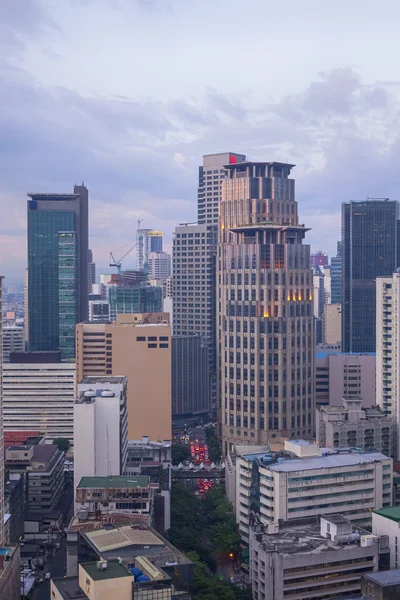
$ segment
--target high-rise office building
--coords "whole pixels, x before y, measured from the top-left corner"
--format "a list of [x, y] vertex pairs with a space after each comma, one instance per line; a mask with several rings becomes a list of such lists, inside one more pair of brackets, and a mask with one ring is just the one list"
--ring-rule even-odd
[[289, 177], [293, 165], [275, 162], [248, 162], [227, 165], [228, 175], [223, 182], [219, 226], [217, 286], [219, 394], [219, 423], [226, 453], [230, 443], [266, 443], [281, 438], [313, 437], [314, 433], [314, 349], [313, 284], [309, 247], [302, 242], [308, 229], [299, 224], [294, 189], [294, 180]]
[[88, 293], [91, 294], [92, 292], [92, 287], [96, 282], [96, 265], [94, 261], [93, 260], [93, 253], [91, 249], [89, 249], [88, 252]]
[[36, 193], [28, 194], [28, 287], [29, 347], [31, 351], [58, 351], [61, 346], [66, 358], [70, 356], [71, 340], [71, 332], [77, 322], [87, 320], [88, 316], [88, 191], [86, 186], [74, 186], [73, 194], [46, 194]]
[[25, 344], [28, 345], [29, 337], [29, 312], [28, 289], [28, 270], [26, 267], [24, 278], [24, 336]]
[[400, 389], [400, 368], [399, 363], [400, 341], [400, 272], [396, 272], [391, 277], [377, 278], [376, 283], [376, 402], [386, 414], [392, 418], [396, 431], [394, 447], [395, 455], [399, 460], [400, 454], [400, 403], [399, 399]]
[[117, 314], [147, 313], [162, 312], [162, 287], [158, 286], [139, 285], [135, 286], [123, 285], [109, 285], [108, 296], [110, 307], [110, 312], [111, 320], [115, 322]]
[[342, 304], [342, 243], [340, 240], [337, 244], [337, 253], [336, 257], [331, 257], [331, 300], [332, 304]]
[[171, 440], [171, 329], [165, 313], [139, 315], [118, 315], [116, 323], [109, 324], [93, 323], [81, 323], [77, 325], [76, 334], [77, 382], [87, 376], [123, 375], [128, 378], [128, 439], [133, 440], [148, 436], [155, 441]]
[[399, 202], [387, 199], [371, 199], [363, 201], [352, 201], [342, 204], [342, 238], [343, 266], [342, 281], [343, 285], [342, 332], [342, 343], [344, 352], [375, 352], [376, 344], [376, 288], [375, 281], [377, 277], [390, 277], [400, 264], [400, 231]]
[[[5, 543], [4, 532], [4, 473], [3, 430], [3, 392], [2, 388], [3, 378], [3, 367], [2, 354], [0, 357], [0, 446], [1, 450], [0, 455], [0, 548]], [[3, 331], [2, 322], [3, 318], [2, 305], [2, 289], [4, 276], [0, 276], [0, 325], [1, 347], [3, 344]]]
[[150, 252], [148, 260], [148, 275], [150, 279], [156, 282], [162, 286], [167, 279], [171, 276], [171, 255], [165, 252]]
[[150, 229], [138, 229], [136, 238], [137, 242], [137, 269], [145, 271], [147, 274], [149, 265], [149, 254], [152, 252], [162, 253], [162, 232]]
[[218, 224], [218, 207], [221, 200], [221, 184], [227, 173], [225, 166], [230, 163], [238, 163], [246, 161], [246, 155], [228, 152], [222, 153], [203, 155], [203, 165], [199, 167], [198, 200], [198, 224]]
[[3, 362], [7, 364], [10, 360], [10, 353], [15, 352], [23, 352], [25, 348], [25, 333], [23, 327], [13, 326], [7, 326], [3, 328]]
[[321, 251], [317, 251], [316, 253], [310, 255], [310, 264], [311, 268], [328, 266], [329, 260], [328, 255], [325, 253]]
[[208, 350], [207, 346], [200, 335], [175, 336], [175, 334], [172, 339], [172, 413], [173, 417], [186, 416], [192, 416], [206, 413], [210, 411], [210, 380], [208, 374]]

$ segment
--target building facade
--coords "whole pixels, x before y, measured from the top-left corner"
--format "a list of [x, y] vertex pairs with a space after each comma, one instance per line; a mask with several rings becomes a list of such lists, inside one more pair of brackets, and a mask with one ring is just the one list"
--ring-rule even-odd
[[341, 304], [325, 304], [324, 306], [322, 327], [323, 331], [323, 343], [328, 344], [341, 345], [341, 341], [342, 329], [341, 324], [342, 312], [342, 308]]
[[317, 252], [310, 255], [310, 266], [311, 268], [320, 267], [324, 267], [328, 266], [329, 262], [328, 254], [321, 251], [317, 251]]
[[175, 336], [172, 337], [172, 413], [173, 417], [193, 416], [210, 412], [210, 383], [208, 363], [208, 349], [200, 335]]
[[25, 332], [23, 327], [13, 326], [3, 327], [3, 362], [7, 364], [10, 360], [10, 353], [15, 352], [23, 352], [25, 348]]
[[130, 440], [140, 439], [145, 435], [156, 441], [171, 440], [172, 435], [171, 384], [171, 330], [166, 313], [156, 313], [140, 315], [120, 315], [121, 323], [106, 324], [82, 323], [77, 326], [76, 334], [77, 352], [77, 382], [88, 376], [124, 375], [129, 378], [128, 395], [128, 436]]
[[342, 330], [343, 349], [346, 353], [376, 352], [376, 289], [375, 280], [379, 277], [390, 277], [400, 265], [400, 235], [399, 202], [387, 199], [373, 199], [362, 201], [353, 201], [342, 204], [342, 221], [343, 265], [342, 280], [343, 286]]
[[331, 258], [331, 302], [334, 304], [342, 304], [342, 243], [340, 240], [337, 244], [337, 255]]
[[76, 236], [75, 232], [59, 232], [59, 241], [58, 272], [59, 282], [59, 348], [63, 359], [73, 359], [75, 356], [75, 326], [79, 319], [79, 295], [78, 297], [79, 283], [78, 258]]
[[162, 286], [171, 275], [171, 255], [165, 252], [150, 252], [148, 259], [148, 274], [150, 279], [155, 281]]
[[372, 533], [378, 536], [387, 536], [390, 550], [390, 569], [398, 569], [400, 566], [400, 549], [398, 546], [398, 539], [400, 535], [400, 507], [394, 506], [375, 511], [372, 514]]
[[228, 176], [223, 181], [219, 228], [217, 288], [217, 308], [219, 375], [219, 424], [225, 453], [229, 443], [266, 443], [279, 438], [312, 437], [314, 433], [314, 341], [313, 286], [309, 247], [302, 243], [308, 229], [298, 223], [297, 208], [294, 192], [294, 180], [289, 178], [292, 165], [284, 163], [257, 163], [227, 164]]
[[108, 298], [110, 306], [110, 311], [111, 319], [115, 322], [117, 314], [147, 313], [162, 312], [162, 288], [145, 285], [132, 286], [124, 285], [109, 285]]
[[[74, 186], [73, 194], [28, 194], [29, 198], [27, 205], [28, 213], [28, 287], [29, 347], [31, 351], [58, 351], [60, 347], [60, 332], [63, 328], [64, 318], [60, 319], [60, 298], [69, 304], [71, 288], [69, 284], [70, 275], [60, 282], [61, 263], [67, 264], [67, 248], [63, 246], [61, 234], [71, 234], [74, 255], [76, 260], [70, 258], [76, 268], [70, 267], [74, 272], [72, 276], [76, 284], [74, 292], [77, 304], [77, 317], [75, 322], [87, 320], [88, 314], [88, 191], [86, 186]], [[64, 256], [63, 261], [60, 256]]]
[[89, 321], [95, 323], [103, 323], [110, 322], [111, 318], [110, 311], [110, 306], [109, 302], [102, 300], [90, 300], [89, 303]]
[[78, 385], [78, 396], [74, 406], [74, 489], [76, 490], [82, 477], [102, 477], [122, 475], [126, 464], [127, 452], [127, 377], [99, 376], [89, 376], [82, 379]]
[[[5, 365], [3, 371], [3, 418], [5, 431], [37, 431], [44, 435], [47, 441], [51, 441], [57, 438], [67, 438], [72, 445], [73, 439], [73, 416], [75, 396], [76, 376], [76, 368], [75, 363], [58, 361], [49, 363], [46, 353], [23, 353], [15, 358], [21, 362], [12, 362]], [[28, 357], [35, 361], [28, 363]]]
[[362, 407], [362, 400], [356, 397], [342, 398], [342, 406], [321, 406], [316, 409], [316, 443], [320, 448], [331, 447], [341, 448], [350, 447], [356, 447], [366, 451], [376, 450], [388, 456], [393, 456], [393, 425], [390, 418], [378, 408]]
[[147, 273], [149, 266], [149, 256], [151, 252], [161, 253], [163, 249], [162, 244], [162, 232], [150, 229], [138, 229], [136, 234], [137, 246], [136, 244], [137, 252], [137, 269]]
[[91, 249], [89, 249], [88, 252], [88, 294], [92, 294], [92, 287], [96, 282], [96, 264], [93, 260], [93, 253]]

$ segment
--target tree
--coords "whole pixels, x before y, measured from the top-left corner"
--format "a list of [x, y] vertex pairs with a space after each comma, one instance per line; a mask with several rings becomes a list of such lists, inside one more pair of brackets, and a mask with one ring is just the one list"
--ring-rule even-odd
[[64, 438], [56, 438], [53, 442], [53, 444], [58, 446], [59, 450], [67, 453], [70, 447], [70, 443], [68, 439]]
[[186, 460], [190, 460], [190, 450], [188, 446], [187, 445], [179, 444], [175, 444], [177, 445], [172, 445], [172, 464], [174, 465], [178, 465]]
[[221, 446], [216, 433], [214, 426], [209, 427], [205, 428], [206, 438], [208, 449], [209, 458], [212, 462], [216, 463], [220, 462], [221, 458]]

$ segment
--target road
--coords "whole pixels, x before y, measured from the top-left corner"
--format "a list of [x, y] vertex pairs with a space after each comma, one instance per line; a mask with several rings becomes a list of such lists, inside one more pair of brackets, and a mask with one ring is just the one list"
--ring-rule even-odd
[[[50, 572], [52, 577], [63, 577], [65, 573], [64, 569], [66, 566], [66, 538], [62, 535], [60, 542], [60, 549], [56, 551], [50, 563], [45, 566], [43, 573]], [[50, 580], [44, 580], [35, 591], [31, 597], [35, 600], [50, 600]]]

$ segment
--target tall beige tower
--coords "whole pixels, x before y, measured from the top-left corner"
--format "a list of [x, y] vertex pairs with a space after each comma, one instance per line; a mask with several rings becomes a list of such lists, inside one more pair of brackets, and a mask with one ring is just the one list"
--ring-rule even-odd
[[288, 178], [293, 165], [283, 163], [234, 162], [226, 166], [228, 174], [222, 185], [222, 200], [219, 207], [218, 270], [217, 277], [218, 294], [217, 299], [219, 422], [225, 453], [233, 442], [248, 444], [275, 442], [285, 438], [312, 438], [314, 434], [314, 368], [313, 281], [310, 267], [310, 249], [303, 242], [307, 229], [298, 222], [293, 179]]
[[171, 440], [172, 434], [171, 361], [171, 329], [168, 319], [169, 315], [165, 313], [151, 313], [153, 314], [117, 315], [117, 322], [112, 324], [96, 323], [79, 323], [76, 328], [76, 351], [77, 385], [86, 376], [99, 376], [110, 375], [128, 377], [128, 439], [133, 440], [148, 436], [154, 441]]

